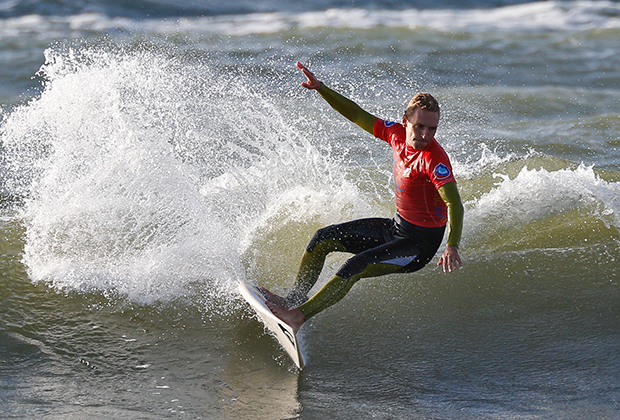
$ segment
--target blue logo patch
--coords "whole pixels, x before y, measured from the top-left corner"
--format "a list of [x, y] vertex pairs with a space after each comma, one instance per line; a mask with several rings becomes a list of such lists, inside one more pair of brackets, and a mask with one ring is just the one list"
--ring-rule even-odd
[[444, 164], [440, 163], [435, 167], [434, 171], [435, 177], [438, 179], [444, 179], [450, 176], [451, 172], [449, 168]]
[[385, 127], [389, 127], [397, 123], [394, 122], [392, 121], [384, 121], [384, 125]]

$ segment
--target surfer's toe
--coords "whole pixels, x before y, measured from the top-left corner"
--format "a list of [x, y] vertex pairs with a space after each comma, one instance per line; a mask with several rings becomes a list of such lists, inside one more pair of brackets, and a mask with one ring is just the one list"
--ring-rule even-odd
[[271, 292], [267, 289], [263, 287], [259, 287], [259, 289], [266, 299], [270, 302], [280, 306], [287, 307], [287, 300], [283, 297], [277, 295]]

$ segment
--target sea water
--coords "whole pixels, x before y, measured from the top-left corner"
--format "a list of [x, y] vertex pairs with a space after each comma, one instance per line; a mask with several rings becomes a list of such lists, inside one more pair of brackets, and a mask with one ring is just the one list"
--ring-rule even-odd
[[[405, 4], [385, 1], [337, 2], [188, 2], [183, 6], [161, 0], [154, 2], [5, 2], [0, 5], [0, 197], [0, 416], [8, 418], [401, 419], [618, 418], [620, 393], [620, 135], [620, 3], [607, 1], [479, 2], [440, 1]], [[362, 217], [394, 215], [391, 153], [387, 146], [335, 113], [316, 93], [302, 88], [303, 75], [294, 67], [299, 59], [323, 81], [379, 117], [400, 121], [407, 100], [417, 91], [432, 91], [442, 105], [438, 140], [450, 155], [466, 211], [461, 253], [465, 266], [450, 275], [442, 273], [434, 260], [420, 272], [361, 280], [341, 302], [311, 319], [300, 332], [308, 365], [299, 372], [240, 299], [235, 284], [243, 279], [284, 293], [291, 286], [306, 243], [318, 227]], [[317, 288], [330, 278], [348, 256], [330, 255]]]

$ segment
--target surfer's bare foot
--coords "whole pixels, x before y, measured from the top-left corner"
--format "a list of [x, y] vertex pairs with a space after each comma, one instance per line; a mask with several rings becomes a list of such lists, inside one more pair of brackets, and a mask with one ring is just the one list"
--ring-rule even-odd
[[263, 287], [259, 287], [259, 289], [266, 299], [270, 302], [283, 307], [287, 307], [288, 305], [286, 298], [277, 295], [271, 292], [265, 288]]
[[295, 333], [297, 333], [305, 321], [305, 317], [302, 312], [298, 308], [288, 309], [284, 307], [268, 301], [266, 303], [267, 305], [274, 315], [292, 327]]

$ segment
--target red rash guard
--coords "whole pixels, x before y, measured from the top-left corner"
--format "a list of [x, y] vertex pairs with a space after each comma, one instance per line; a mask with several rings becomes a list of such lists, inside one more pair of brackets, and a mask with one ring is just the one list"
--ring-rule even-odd
[[406, 144], [406, 131], [403, 125], [398, 123], [376, 119], [373, 132], [376, 137], [385, 141], [391, 145], [393, 151], [396, 206], [398, 214], [407, 221], [415, 225], [425, 227], [438, 227], [445, 226], [448, 220], [447, 213], [447, 208], [437, 189], [449, 182], [456, 182], [452, 173], [452, 168], [448, 156], [442, 147], [434, 139], [423, 150], [417, 150]]

